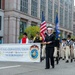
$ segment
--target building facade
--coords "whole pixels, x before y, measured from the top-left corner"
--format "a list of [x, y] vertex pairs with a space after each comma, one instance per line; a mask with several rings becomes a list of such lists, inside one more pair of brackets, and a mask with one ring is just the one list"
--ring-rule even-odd
[[[41, 21], [42, 11], [44, 12], [46, 23], [47, 21], [47, 25], [50, 25], [51, 24], [54, 28], [55, 24], [56, 11], [58, 12], [59, 20], [59, 24], [62, 36], [65, 37], [66, 37], [67, 34], [72, 34], [73, 32], [73, 6], [74, 0], [5, 0], [4, 17], [4, 38], [3, 36], [4, 43], [18, 43], [18, 39], [20, 34], [23, 33], [26, 27], [32, 25], [32, 26], [36, 25], [40, 25]], [[0, 0], [2, 1], [4, 0]]]
[[3, 31], [4, 27], [3, 29], [4, 23], [4, 1], [2, 0], [3, 1], [0, 0], [0, 44], [3, 43], [3, 38], [4, 34], [3, 36], [4, 30]]
[[75, 37], [75, 7], [74, 5], [74, 9], [73, 20], [73, 34]]

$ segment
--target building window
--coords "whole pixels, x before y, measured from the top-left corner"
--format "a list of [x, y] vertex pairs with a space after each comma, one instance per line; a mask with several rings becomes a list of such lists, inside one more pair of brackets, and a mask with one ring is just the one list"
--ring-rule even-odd
[[20, 34], [23, 34], [24, 33], [27, 26], [27, 21], [23, 22], [25, 21], [20, 21]]
[[1, 19], [2, 17], [0, 15], [0, 31], [1, 29]]
[[37, 17], [37, 0], [31, 0], [31, 15], [35, 17]]
[[60, 3], [63, 4], [64, 0], [60, 0]]
[[68, 28], [68, 12], [69, 11], [65, 10], [65, 27]]
[[65, 32], [65, 38], [67, 38], [67, 32]]
[[64, 4], [64, 0], [60, 0], [60, 6], [62, 6], [63, 8]]
[[72, 4], [69, 4], [69, 10], [72, 10]]
[[69, 8], [72, 9], [73, 1], [74, 0], [69, 0]]
[[69, 5], [69, 12], [72, 12], [73, 11], [72, 7], [73, 8], [72, 6], [73, 4], [72, 0], [70, 0]]
[[75, 37], [75, 23], [73, 26], [73, 33]]
[[32, 21], [31, 24], [31, 26], [36, 26], [37, 24], [37, 23]]
[[73, 13], [69, 12], [69, 28], [71, 31], [72, 27], [72, 14]]
[[60, 25], [63, 26], [63, 8], [60, 7]]
[[58, 3], [58, 0], [55, 0], [55, 3]]
[[52, 1], [50, 0], [48, 0], [48, 21], [51, 22], [52, 22]]
[[65, 0], [65, 8], [67, 9], [68, 8], [68, 4], [69, 2], [68, 1], [70, 0]]
[[42, 20], [42, 11], [45, 17], [46, 4], [46, 0], [40, 0], [40, 17]]
[[23, 13], [28, 13], [28, 0], [19, 0], [21, 1], [20, 4], [21, 2], [20, 7], [20, 11], [25, 12]]
[[75, 11], [73, 14], [73, 20], [75, 23]]
[[0, 1], [0, 10], [1, 8], [1, 0]]

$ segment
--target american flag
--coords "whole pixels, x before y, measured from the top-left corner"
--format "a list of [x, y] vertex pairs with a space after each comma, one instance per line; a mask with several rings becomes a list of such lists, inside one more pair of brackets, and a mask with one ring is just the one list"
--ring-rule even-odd
[[43, 12], [42, 13], [42, 22], [40, 26], [40, 34], [42, 38], [43, 41], [45, 38], [45, 33], [47, 29], [46, 24], [45, 18]]

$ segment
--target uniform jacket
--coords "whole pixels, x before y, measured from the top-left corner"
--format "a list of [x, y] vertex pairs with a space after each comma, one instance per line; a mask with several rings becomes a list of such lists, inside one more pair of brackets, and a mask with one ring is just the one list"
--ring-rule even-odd
[[54, 42], [55, 44], [55, 38], [54, 34], [51, 34], [49, 37], [48, 33], [45, 38], [45, 42], [52, 42], [50, 44], [46, 44], [47, 49], [49, 47], [54, 47], [55, 46]]

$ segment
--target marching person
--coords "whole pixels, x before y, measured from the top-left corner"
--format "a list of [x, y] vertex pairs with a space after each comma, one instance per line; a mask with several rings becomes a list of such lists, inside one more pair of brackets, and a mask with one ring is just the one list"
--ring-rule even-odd
[[29, 41], [27, 35], [27, 33], [25, 33], [24, 32], [23, 37], [21, 40], [21, 44], [27, 44]]
[[[55, 43], [54, 51], [54, 55], [53, 55], [56, 61], [56, 64], [60, 63], [59, 62], [59, 53], [60, 43], [58, 38], [55, 38]], [[54, 32], [55, 37], [56, 37], [56, 32]]]
[[61, 51], [62, 60], [66, 59], [65, 58], [65, 54], [66, 48], [66, 39], [62, 39]]
[[[59, 54], [60, 48], [60, 44], [59, 40], [55, 40], [55, 45], [56, 43], [54, 53], [56, 53], [56, 64], [60, 63], [59, 62]], [[55, 50], [56, 50], [56, 51], [55, 52]]]
[[66, 47], [66, 63], [70, 62], [69, 61], [70, 54], [71, 42], [71, 36], [69, 35], [67, 36]]
[[53, 58], [54, 50], [54, 43], [55, 37], [53, 33], [53, 28], [49, 27], [47, 29], [47, 34], [45, 38], [45, 42], [42, 44], [46, 44], [46, 68], [44, 69], [49, 69], [50, 67], [50, 62], [53, 69], [55, 67], [54, 64], [54, 56]]

